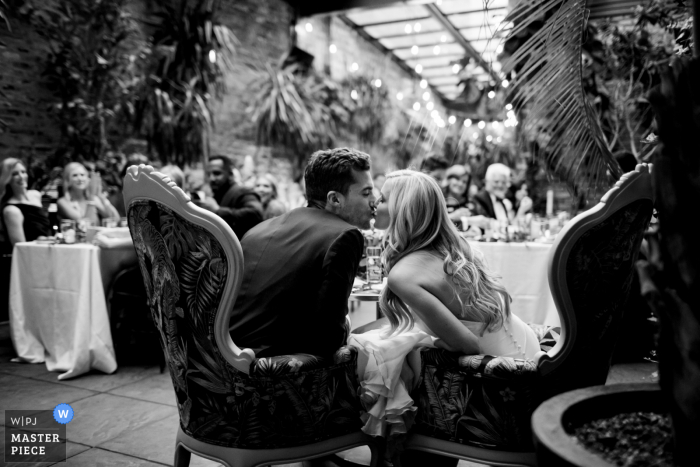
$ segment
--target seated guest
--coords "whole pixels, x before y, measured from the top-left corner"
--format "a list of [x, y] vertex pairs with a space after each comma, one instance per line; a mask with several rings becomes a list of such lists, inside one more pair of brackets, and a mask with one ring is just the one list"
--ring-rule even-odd
[[[447, 184], [443, 189], [449, 218], [455, 224], [460, 226], [465, 230], [470, 226], [485, 228], [488, 223], [488, 219], [482, 215], [474, 215], [474, 205], [469, 199], [469, 191], [471, 184], [471, 169], [465, 165], [454, 165], [446, 171]], [[465, 218], [467, 222], [467, 226], [463, 225]]]
[[260, 197], [263, 208], [263, 221], [283, 214], [287, 211], [285, 204], [277, 199], [278, 197], [277, 184], [275, 178], [270, 174], [266, 174], [257, 177], [254, 182], [254, 190], [258, 195]]
[[[358, 370], [363, 376], [363, 402], [379, 407], [368, 408], [363, 431], [372, 435], [386, 435], [405, 433], [411, 423], [412, 400], [409, 395], [420, 371], [420, 358], [412, 351], [418, 346], [438, 347], [468, 355], [480, 353], [531, 360], [540, 348], [534, 331], [510, 311], [511, 297], [449, 220], [440, 188], [432, 178], [415, 171], [401, 170], [388, 174], [380, 201], [389, 205], [390, 224], [385, 233], [382, 261], [388, 274], [387, 286], [381, 293], [380, 306], [386, 318], [360, 329], [361, 334], [351, 334], [349, 344], [356, 346], [366, 358], [359, 358]], [[408, 368], [401, 368], [408, 355]]]
[[486, 217], [508, 222], [512, 219], [512, 204], [506, 198], [507, 191], [510, 185], [511, 177], [511, 170], [503, 164], [500, 163], [490, 164], [486, 171], [484, 189], [480, 191], [473, 198], [476, 214], [480, 214]]
[[441, 187], [444, 186], [444, 182], [446, 171], [449, 166], [448, 161], [444, 157], [434, 154], [432, 154], [423, 159], [420, 166], [420, 171], [429, 175], [435, 179]]
[[524, 181], [510, 187], [509, 191], [512, 195], [507, 198], [512, 199], [513, 210], [515, 213], [515, 218], [521, 217], [531, 211], [533, 203], [529, 195], [529, 188], [527, 183]]
[[2, 253], [10, 253], [15, 243], [35, 240], [41, 236], [48, 236], [50, 232], [50, 226], [48, 216], [42, 207], [41, 194], [37, 190], [28, 190], [28, 176], [25, 166], [18, 158], [7, 158], [2, 161], [0, 173], [0, 208], [2, 212], [2, 219], [1, 226], [3, 242]]
[[305, 179], [308, 207], [301, 207], [267, 221], [251, 229], [241, 242], [244, 256], [244, 268], [242, 284], [232, 315], [230, 328], [233, 340], [238, 346], [253, 349], [259, 358], [295, 353], [305, 353], [321, 356], [330, 356], [346, 342], [348, 301], [365, 242], [359, 229], [368, 229], [375, 210], [375, 200], [370, 172], [370, 156], [348, 147], [318, 151], [313, 154], [305, 171]]
[[59, 219], [87, 220], [99, 226], [102, 219], [120, 217], [118, 211], [110, 202], [106, 194], [102, 189], [101, 177], [95, 172], [91, 178], [84, 165], [77, 162], [71, 162], [64, 167], [63, 178], [63, 186], [64, 194], [57, 202], [57, 208]]
[[243, 186], [235, 181], [233, 171], [233, 165], [231, 159], [224, 155], [216, 155], [209, 158], [206, 170], [206, 177], [214, 197], [208, 197], [203, 200], [192, 199], [196, 205], [215, 213], [224, 219], [231, 227], [238, 238], [242, 239], [246, 232], [263, 220], [263, 208], [258, 195], [251, 189]]

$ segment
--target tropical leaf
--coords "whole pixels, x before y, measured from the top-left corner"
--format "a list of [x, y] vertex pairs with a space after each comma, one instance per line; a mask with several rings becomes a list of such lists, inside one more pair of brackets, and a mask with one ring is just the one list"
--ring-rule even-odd
[[280, 381], [284, 389], [284, 394], [292, 404], [294, 417], [296, 420], [297, 426], [301, 427], [302, 437], [313, 436], [315, 421], [314, 413], [309, 403], [300, 391], [301, 382], [301, 378], [297, 378], [294, 384], [286, 378]]
[[451, 420], [450, 415], [447, 409], [443, 404], [442, 400], [439, 394], [440, 389], [439, 382], [435, 374], [436, 372], [434, 368], [424, 377], [425, 391], [428, 397], [429, 409], [433, 416], [435, 423], [439, 430], [447, 434], [452, 434], [454, 431], [454, 425]]
[[211, 312], [216, 302], [224, 280], [224, 276], [220, 261], [212, 261], [208, 251], [204, 250], [204, 244], [199, 243], [199, 251], [189, 251], [182, 261], [182, 288], [186, 295], [186, 299], [190, 310], [190, 315], [195, 325]]
[[161, 229], [165, 241], [173, 261], [177, 261], [185, 251], [193, 250], [196, 246], [194, 238], [187, 225], [177, 217], [169, 213], [162, 213], [160, 217]]
[[[584, 93], [582, 79], [582, 41], [587, 19], [586, 0], [547, 0], [541, 1], [519, 0], [505, 19], [504, 24], [515, 24], [509, 34], [509, 38], [525, 33], [535, 22], [546, 18], [544, 25], [513, 53], [503, 64], [503, 71], [512, 74], [511, 84], [508, 89], [510, 101], [522, 118], [524, 136], [531, 140], [537, 139], [545, 156], [546, 167], [549, 173], [564, 180], [576, 191], [590, 192], [602, 188], [607, 188], [607, 171], [618, 177], [623, 173], [606, 145], [600, 124]], [[547, 133], [546, 139], [540, 136]]]

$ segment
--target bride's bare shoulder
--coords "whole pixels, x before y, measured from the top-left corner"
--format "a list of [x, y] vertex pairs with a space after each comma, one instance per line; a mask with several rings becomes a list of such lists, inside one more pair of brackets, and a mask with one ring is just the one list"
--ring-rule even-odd
[[408, 281], [413, 282], [433, 276], [440, 276], [443, 274], [442, 267], [442, 261], [434, 253], [424, 250], [420, 250], [412, 253], [402, 258], [394, 265], [389, 274], [389, 281]]

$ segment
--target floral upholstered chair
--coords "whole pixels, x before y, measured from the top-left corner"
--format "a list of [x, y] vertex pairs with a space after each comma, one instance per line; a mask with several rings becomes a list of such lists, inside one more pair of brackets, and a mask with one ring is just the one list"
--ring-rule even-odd
[[187, 195], [165, 176], [146, 165], [129, 167], [124, 184], [124, 194], [129, 226], [137, 253], [151, 311], [176, 393], [180, 422], [175, 448], [175, 466], [187, 466], [192, 452], [232, 467], [245, 467], [310, 459], [358, 446], [370, 445], [373, 465], [378, 462], [377, 448], [372, 439], [360, 431], [360, 403], [357, 392], [356, 364], [357, 350], [349, 347], [340, 348], [332, 361], [308, 355], [294, 355], [257, 359], [251, 349], [239, 349], [228, 334], [229, 316], [242, 281], [243, 254], [238, 240], [229, 226], [219, 216], [194, 206]]
[[462, 356], [435, 349], [422, 351], [421, 383], [412, 395], [418, 406], [416, 422], [405, 445], [407, 449], [420, 449], [491, 465], [537, 465], [532, 445], [531, 414], [540, 403], [557, 394], [581, 387], [605, 384], [616, 339], [621, 332], [620, 325], [643, 235], [651, 219], [653, 207], [650, 166], [643, 164], [623, 176], [595, 207], [575, 217], [559, 234], [550, 254], [549, 283], [561, 322], [560, 329], [531, 325], [539, 336], [540, 350], [533, 361], [484, 355]]

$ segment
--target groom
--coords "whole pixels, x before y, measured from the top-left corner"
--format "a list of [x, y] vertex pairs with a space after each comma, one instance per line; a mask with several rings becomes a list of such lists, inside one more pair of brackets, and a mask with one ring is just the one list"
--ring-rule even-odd
[[370, 156], [349, 147], [318, 151], [312, 155], [305, 171], [305, 181], [308, 206], [295, 209], [284, 215], [270, 219], [252, 228], [241, 241], [244, 257], [243, 282], [230, 320], [232, 340], [241, 348], [251, 348], [259, 358], [298, 353], [305, 353], [321, 356], [330, 356], [346, 342], [348, 331], [346, 319], [347, 304], [364, 246], [364, 239], [359, 229], [368, 229], [376, 211], [370, 167]]

